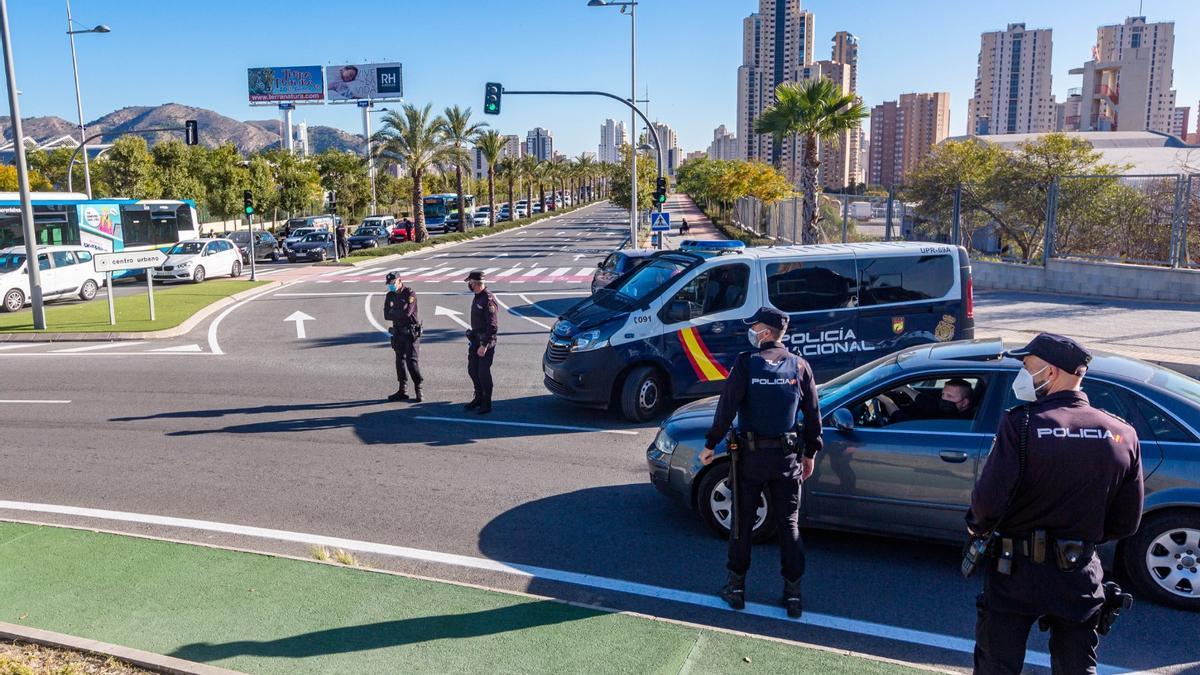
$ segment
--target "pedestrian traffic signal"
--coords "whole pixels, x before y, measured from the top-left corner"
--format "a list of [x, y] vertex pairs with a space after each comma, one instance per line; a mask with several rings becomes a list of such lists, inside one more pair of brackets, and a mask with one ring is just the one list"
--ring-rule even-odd
[[252, 215], [254, 212], [253, 193], [249, 190], [245, 190], [243, 194], [244, 200], [244, 210], [246, 215]]
[[503, 86], [499, 83], [488, 82], [485, 86], [485, 97], [484, 110], [485, 114], [491, 114], [495, 115], [500, 113], [503, 90]]
[[185, 145], [198, 145], [198, 124], [196, 120], [187, 120], [185, 123]]
[[656, 204], [663, 204], [666, 202], [667, 192], [667, 178], [661, 176], [657, 178], [656, 189], [654, 199]]

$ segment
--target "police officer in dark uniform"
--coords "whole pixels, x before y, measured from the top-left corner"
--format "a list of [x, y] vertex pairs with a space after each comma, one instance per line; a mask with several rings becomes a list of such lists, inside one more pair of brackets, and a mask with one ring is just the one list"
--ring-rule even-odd
[[468, 410], [477, 410], [478, 414], [486, 414], [492, 411], [492, 400], [493, 384], [491, 371], [495, 350], [498, 331], [498, 314], [496, 297], [486, 289], [483, 271], [472, 271], [465, 280], [470, 290], [474, 293], [471, 310], [471, 329], [466, 332], [469, 341], [468, 362], [468, 372], [474, 386], [474, 397], [464, 408]]
[[1052, 670], [1056, 673], [1096, 673], [1097, 628], [1105, 598], [1101, 564], [1095, 553], [1097, 544], [1130, 536], [1139, 528], [1144, 494], [1138, 437], [1129, 423], [1092, 406], [1080, 386], [1092, 355], [1070, 338], [1042, 332], [1022, 349], [1008, 353], [1024, 362], [1012, 387], [1017, 399], [1028, 402], [1005, 413], [989, 456], [973, 493], [966, 524], [973, 537], [993, 533], [993, 557], [987, 560], [983, 591], [977, 601], [975, 673], [1019, 673], [1023, 667], [1029, 630], [1036, 620], [1049, 629]]
[[347, 228], [340, 218], [337, 221], [335, 229], [335, 243], [339, 257], [347, 257], [348, 251]]
[[[399, 387], [396, 393], [388, 396], [389, 401], [410, 401], [418, 403], [422, 401], [422, 378], [419, 368], [419, 341], [422, 329], [418, 314], [418, 302], [414, 289], [406, 286], [395, 272], [389, 272], [385, 279], [388, 289], [384, 303], [384, 319], [393, 322], [390, 331], [391, 337], [390, 342], [395, 354], [395, 366]], [[406, 391], [406, 368], [413, 381], [415, 389], [414, 396], [410, 398]]]
[[[730, 539], [727, 568], [730, 576], [720, 595], [733, 609], [745, 608], [745, 576], [750, 565], [752, 530], [760, 494], [766, 489], [779, 529], [784, 586], [783, 603], [792, 618], [802, 614], [801, 579], [805, 569], [805, 556], [798, 526], [802, 482], [813, 473], [815, 456], [822, 448], [820, 413], [814, 377], [807, 361], [785, 349], [781, 340], [787, 330], [788, 316], [776, 309], [763, 307], [750, 319], [749, 340], [756, 349], [739, 354], [727, 379], [700, 460], [707, 465], [713, 461], [713, 450], [725, 436], [736, 414], [738, 418], [736, 463], [735, 514], [739, 535]], [[797, 425], [798, 411], [803, 417], [803, 425]]]

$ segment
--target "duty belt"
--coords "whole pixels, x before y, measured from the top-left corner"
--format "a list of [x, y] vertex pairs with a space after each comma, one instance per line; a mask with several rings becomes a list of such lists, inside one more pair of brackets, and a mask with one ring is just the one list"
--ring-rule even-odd
[[794, 450], [797, 446], [798, 434], [790, 433], [769, 436], [756, 434], [752, 432], [739, 432], [738, 436], [743, 448], [750, 451], [763, 450], [777, 450], [781, 449]]
[[1045, 530], [1036, 530], [1029, 536], [999, 536], [997, 544], [998, 571], [1005, 574], [1011, 573], [1011, 560], [1017, 554], [1021, 554], [1035, 564], [1045, 564], [1053, 561], [1061, 571], [1075, 571], [1090, 561], [1096, 550], [1096, 544], [1079, 540], [1056, 539], [1047, 536]]

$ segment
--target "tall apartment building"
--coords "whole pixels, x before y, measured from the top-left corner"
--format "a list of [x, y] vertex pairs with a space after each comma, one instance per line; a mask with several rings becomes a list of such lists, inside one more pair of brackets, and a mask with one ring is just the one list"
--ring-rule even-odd
[[1052, 29], [1027, 30], [1024, 23], [1012, 23], [1003, 31], [982, 33], [974, 93], [968, 104], [968, 133], [978, 135], [1017, 133], [1040, 133], [1052, 131], [1055, 124], [1055, 102], [1051, 89]]
[[1059, 132], [1080, 131], [1080, 121], [1083, 102], [1082, 91], [1078, 86], [1068, 90], [1068, 96], [1066, 100], [1055, 105], [1055, 122], [1054, 131]]
[[1173, 111], [1172, 122], [1170, 133], [1175, 136], [1186, 142], [1189, 142], [1188, 127], [1191, 107], [1175, 107]]
[[548, 161], [554, 156], [553, 141], [553, 136], [551, 131], [538, 127], [531, 130], [527, 133], [526, 144], [526, 154], [534, 156], [540, 161]]
[[[653, 122], [653, 126], [663, 153], [664, 173], [673, 177], [677, 168], [682, 162], [684, 158], [684, 153], [678, 146], [677, 135], [674, 129], [667, 125], [659, 122]], [[648, 141], [649, 145], [653, 145], [653, 141]]]
[[739, 155], [738, 146], [738, 139], [733, 133], [729, 132], [725, 125], [721, 125], [714, 130], [712, 142], [708, 148], [707, 153], [708, 158], [714, 160], [733, 160], [738, 159]]
[[504, 149], [502, 157], [513, 157], [519, 159], [523, 156], [524, 145], [519, 136], [514, 134], [502, 136], [505, 142]]
[[738, 107], [736, 135], [740, 142], [740, 157], [744, 159], [773, 163], [781, 159], [784, 151], [783, 144], [776, 146], [769, 135], [760, 135], [753, 132], [754, 122], [768, 106], [774, 102], [774, 90], [780, 83], [800, 81], [800, 69], [813, 63], [814, 19], [812, 12], [801, 11], [800, 0], [759, 0], [759, 11], [743, 20], [743, 63], [738, 69]]
[[903, 184], [908, 174], [928, 156], [935, 145], [949, 136], [949, 93], [945, 92], [901, 94], [898, 101], [888, 101], [874, 107], [871, 114], [870, 131], [870, 146], [867, 183], [874, 186], [889, 186]]
[[602, 163], [614, 164], [621, 162], [620, 147], [628, 143], [626, 126], [623, 121], [617, 121], [607, 118], [601, 128], [601, 136], [597, 154], [598, 161]]
[[1082, 75], [1083, 108], [1080, 123], [1080, 131], [1139, 131], [1148, 130], [1170, 133], [1177, 95], [1173, 88], [1174, 22], [1147, 23], [1145, 17], [1128, 17], [1123, 24], [1098, 27], [1092, 60], [1069, 72], [1074, 75]]

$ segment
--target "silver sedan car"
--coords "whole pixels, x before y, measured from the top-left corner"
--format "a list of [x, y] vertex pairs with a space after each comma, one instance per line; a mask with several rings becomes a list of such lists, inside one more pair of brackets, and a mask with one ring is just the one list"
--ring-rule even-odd
[[[818, 457], [816, 472], [805, 484], [801, 520], [803, 526], [866, 532], [961, 544], [965, 537], [964, 517], [977, 476], [988, 454], [1002, 411], [1018, 404], [1011, 392], [1011, 382], [1022, 363], [1003, 356], [1005, 345], [999, 340], [976, 340], [912, 347], [867, 364], [819, 386], [825, 449]], [[1143, 596], [1176, 607], [1200, 612], [1200, 381], [1145, 362], [1108, 353], [1096, 353], [1082, 387], [1092, 403], [1130, 422], [1140, 434], [1145, 483], [1145, 517], [1136, 535], [1101, 550], [1107, 564], [1121, 569]], [[695, 510], [716, 534], [727, 537], [731, 502], [727, 479], [728, 457], [724, 444], [716, 449], [716, 460], [706, 468], [698, 458], [716, 406], [716, 397], [685, 405], [664, 421], [647, 453], [651, 482], [661, 491]], [[775, 533], [767, 499], [758, 502], [754, 536], [760, 541]], [[948, 414], [938, 403], [946, 386], [969, 395], [965, 408]]]

